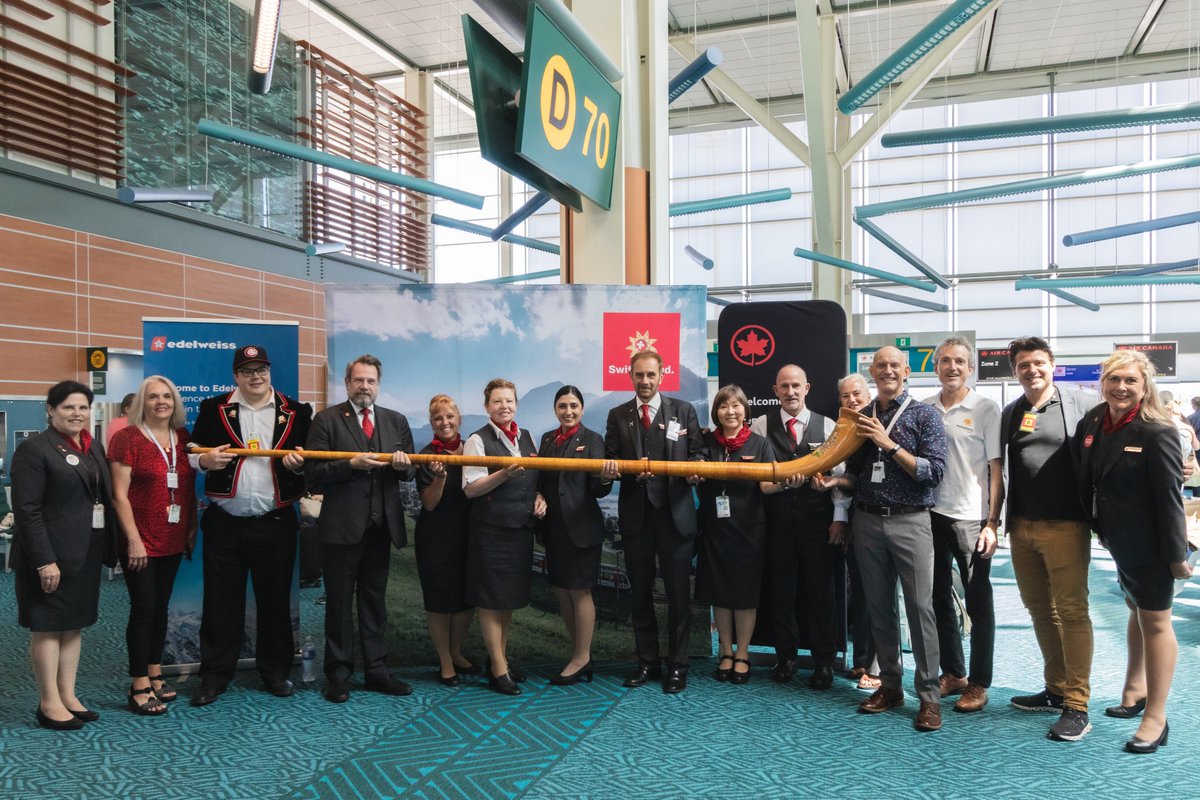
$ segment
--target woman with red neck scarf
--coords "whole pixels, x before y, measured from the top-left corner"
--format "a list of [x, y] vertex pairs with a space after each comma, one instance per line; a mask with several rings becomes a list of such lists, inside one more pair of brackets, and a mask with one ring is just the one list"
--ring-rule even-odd
[[[524, 676], [507, 661], [507, 641], [513, 610], [527, 606], [530, 598], [534, 524], [546, 514], [546, 502], [537, 490], [538, 472], [513, 465], [504, 468], [464, 467], [462, 479], [464, 494], [472, 500], [469, 517], [467, 602], [478, 607], [481, 634], [488, 652], [488, 688], [507, 695], [520, 694]], [[515, 418], [517, 403], [515, 384], [499, 378], [490, 381], [484, 391], [488, 423], [470, 435], [463, 447], [464, 455], [510, 456], [529, 457], [538, 455], [528, 432], [518, 427]]]
[[[479, 674], [481, 668], [462, 655], [462, 644], [474, 614], [474, 608], [466, 600], [469, 502], [462, 488], [462, 467], [434, 461], [418, 469], [416, 479], [421, 508], [415, 526], [415, 553], [429, 632], [439, 659], [439, 682], [446, 686], [458, 686], [461, 675]], [[463, 446], [459, 430], [461, 419], [455, 400], [444, 394], [437, 394], [429, 402], [429, 416], [434, 438], [420, 453], [428, 454], [462, 455]]]
[[[699, 479], [698, 486], [700, 498], [696, 599], [713, 605], [719, 637], [719, 660], [716, 675], [718, 680], [744, 685], [750, 678], [749, 646], [755, 623], [765, 556], [765, 526], [762, 494], [779, 491], [782, 486], [769, 482]], [[771, 462], [773, 453], [766, 439], [751, 432], [747, 418], [748, 401], [740, 387], [731, 384], [720, 389], [713, 400], [711, 417], [716, 427], [704, 435], [707, 460], [741, 463]]]
[[[593, 677], [590, 649], [595, 623], [595, 608], [592, 590], [598, 579], [605, 521], [597, 500], [611, 493], [612, 482], [603, 480], [598, 473], [546, 471], [540, 473], [539, 487], [548, 504], [544, 540], [550, 583], [559, 603], [560, 612], [572, 644], [572, 657], [559, 673], [549, 679], [552, 685], [570, 685]], [[554, 411], [560, 427], [543, 434], [538, 455], [542, 457], [605, 459], [604, 437], [582, 425], [584, 403], [582, 391], [566, 384], [555, 393]]]
[[1081, 419], [1072, 442], [1079, 461], [1080, 494], [1085, 511], [1090, 511], [1092, 526], [1112, 555], [1130, 613], [1127, 625], [1128, 663], [1121, 704], [1106, 709], [1107, 716], [1132, 719], [1145, 711], [1136, 733], [1124, 744], [1127, 752], [1151, 753], [1167, 743], [1168, 729], [1165, 707], [1175, 668], [1178, 648], [1170, 617], [1175, 580], [1192, 574], [1186, 559], [1186, 523], [1180, 493], [1182, 481], [1182, 448], [1176, 431], [1154, 385], [1154, 369], [1144, 353], [1118, 350], [1103, 362], [1101, 374], [1103, 402]]

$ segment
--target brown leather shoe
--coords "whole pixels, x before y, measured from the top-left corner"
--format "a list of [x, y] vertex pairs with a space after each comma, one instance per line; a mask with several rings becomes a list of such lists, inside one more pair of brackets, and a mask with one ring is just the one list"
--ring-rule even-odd
[[914, 722], [915, 729], [919, 731], [933, 731], [940, 730], [942, 726], [941, 714], [941, 710], [938, 704], [926, 701], [922, 701]]
[[969, 685], [968, 680], [964, 677], [957, 677], [947, 674], [943, 674], [940, 679], [940, 696], [943, 698], [953, 695], [962, 693]]
[[970, 713], [979, 711], [988, 703], [988, 696], [987, 689], [977, 684], [970, 683], [956, 702], [954, 706], [954, 711], [962, 713]]
[[891, 689], [884, 687], [880, 687], [869, 697], [860, 703], [858, 708], [860, 712], [871, 713], [879, 713], [904, 705], [904, 694], [902, 689]]

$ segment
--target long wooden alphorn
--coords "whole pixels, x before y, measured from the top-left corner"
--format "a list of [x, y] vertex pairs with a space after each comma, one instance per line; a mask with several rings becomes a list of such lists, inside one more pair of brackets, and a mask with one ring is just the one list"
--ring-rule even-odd
[[[807, 476], [826, 471], [842, 462], [859, 448], [864, 441], [857, 431], [856, 424], [860, 414], [848, 409], [841, 409], [836, 426], [828, 439], [809, 454], [801, 458], [786, 462], [750, 463], [703, 461], [671, 461], [617, 460], [617, 467], [623, 475], [634, 475], [645, 472], [658, 476], [685, 477], [696, 475], [706, 479], [749, 480], [780, 482], [794, 476]], [[409, 460], [415, 464], [443, 463], [453, 465], [503, 468], [515, 464], [528, 469], [600, 473], [606, 459], [552, 458], [501, 456], [475, 456], [440, 454], [409, 454]], [[326, 451], [304, 450], [301, 454], [308, 460], [349, 460], [364, 453], [349, 451]], [[281, 458], [297, 451], [288, 450], [227, 448], [224, 452], [240, 456]], [[393, 453], [367, 453], [372, 459], [382, 462], [391, 462]], [[204, 453], [215, 448], [194, 446], [191, 452]]]

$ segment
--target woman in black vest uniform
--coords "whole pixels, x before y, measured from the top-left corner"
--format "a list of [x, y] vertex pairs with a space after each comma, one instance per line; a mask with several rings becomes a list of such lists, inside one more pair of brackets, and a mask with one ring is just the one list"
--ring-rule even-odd
[[[764, 564], [765, 538], [763, 494], [779, 491], [781, 486], [768, 482], [700, 479], [698, 487], [700, 535], [697, 546], [698, 560], [695, 596], [697, 600], [710, 603], [714, 608], [719, 640], [718, 679], [740, 684], [748, 682], [750, 675], [749, 647], [756, 620]], [[751, 432], [746, 422], [747, 399], [740, 387], [730, 384], [720, 389], [713, 400], [711, 415], [715, 429], [704, 434], [706, 460], [737, 462], [772, 462], [772, 455], [768, 440]], [[736, 654], [731, 648], [736, 640]]]
[[[514, 465], [503, 469], [464, 467], [462, 481], [465, 495], [472, 500], [469, 517], [467, 602], [478, 607], [481, 633], [489, 655], [488, 686], [497, 692], [514, 695], [521, 691], [517, 684], [525, 677], [509, 666], [506, 654], [507, 639], [513, 610], [529, 605], [533, 544], [533, 522], [546, 514], [546, 502], [537, 490], [538, 472]], [[514, 456], [537, 456], [529, 433], [517, 427], [515, 420], [517, 405], [515, 384], [498, 378], [489, 382], [484, 391], [488, 424], [471, 434], [464, 446], [463, 455]]]
[[1101, 372], [1103, 402], [1079, 421], [1073, 442], [1079, 465], [1077, 473], [1084, 509], [1090, 509], [1092, 526], [1113, 556], [1130, 613], [1127, 628], [1129, 658], [1121, 705], [1105, 709], [1108, 716], [1130, 719], [1145, 711], [1139, 728], [1124, 748], [1133, 753], [1151, 753], [1167, 743], [1168, 731], [1165, 708], [1176, 664], [1178, 648], [1170, 617], [1176, 579], [1188, 577], [1192, 571], [1186, 560], [1186, 522], [1180, 492], [1182, 481], [1182, 450], [1177, 432], [1161, 403], [1154, 382], [1154, 368], [1142, 352], [1117, 351], [1104, 361]]
[[50, 389], [46, 403], [50, 427], [19, 445], [12, 460], [12, 493], [16, 524], [11, 551], [19, 624], [31, 630], [30, 654], [40, 695], [35, 717], [40, 726], [56, 730], [75, 730], [100, 716], [85, 707], [74, 694], [81, 647], [81, 630], [97, 621], [101, 569], [107, 546], [115, 557], [115, 530], [111, 501], [111, 481], [103, 446], [90, 435], [92, 391], [76, 381], [62, 381]]
[[[461, 467], [434, 462], [419, 469], [415, 478], [422, 507], [416, 522], [415, 534], [416, 558], [428, 628], [440, 662], [439, 683], [448, 686], [457, 686], [461, 674], [477, 674], [481, 669], [462, 654], [461, 647], [474, 613], [473, 607], [466, 602], [468, 522], [469, 502], [463, 492]], [[460, 415], [455, 400], [444, 394], [437, 394], [429, 402], [429, 419], [435, 437], [420, 453], [460, 455], [463, 450], [459, 429]]]
[[[550, 583], [559, 603], [560, 613], [572, 642], [572, 658], [559, 674], [549, 678], [553, 685], [571, 685], [582, 679], [591, 682], [593, 674], [590, 651], [595, 622], [595, 608], [592, 590], [598, 579], [605, 520], [596, 499], [611, 493], [612, 482], [603, 480], [597, 473], [542, 471], [538, 487], [548, 506], [544, 536]], [[584, 403], [581, 390], [566, 384], [555, 394], [554, 411], [561, 426], [543, 435], [538, 455], [542, 457], [605, 459], [603, 436], [582, 426]]]

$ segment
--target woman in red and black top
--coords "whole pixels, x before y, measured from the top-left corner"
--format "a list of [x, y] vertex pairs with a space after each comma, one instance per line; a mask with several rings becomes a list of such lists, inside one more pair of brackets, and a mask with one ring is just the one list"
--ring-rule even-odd
[[187, 459], [188, 431], [183, 427], [185, 412], [178, 390], [168, 378], [153, 375], [143, 382], [129, 411], [129, 426], [114, 435], [108, 455], [111, 466], [114, 511], [125, 535], [120, 557], [131, 602], [126, 634], [131, 682], [129, 708], [141, 715], [158, 715], [168, 710], [165, 704], [176, 698], [176, 693], [163, 681], [161, 662], [166, 634], [168, 605], [183, 552], [191, 552], [196, 532], [194, 472]]

